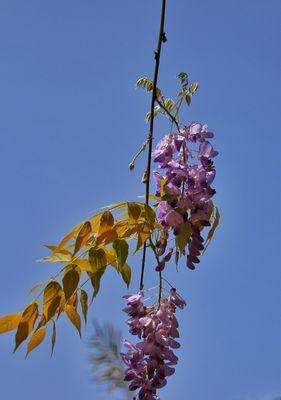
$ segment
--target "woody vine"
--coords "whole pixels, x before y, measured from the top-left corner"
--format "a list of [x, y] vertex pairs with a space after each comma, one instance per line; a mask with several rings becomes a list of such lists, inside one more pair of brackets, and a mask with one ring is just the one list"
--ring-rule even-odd
[[[64, 312], [81, 337], [81, 314], [86, 324], [88, 311], [99, 291], [103, 276], [108, 268], [113, 267], [128, 287], [131, 281], [131, 268], [127, 262], [128, 255], [142, 252], [142, 258], [138, 293], [124, 296], [126, 303], [124, 310], [128, 315], [129, 332], [138, 338], [138, 342], [124, 341], [124, 351], [121, 355], [126, 367], [124, 380], [129, 382], [129, 390], [134, 392], [135, 399], [154, 400], [160, 399], [157, 392], [166, 385], [168, 377], [174, 373], [178, 359], [174, 352], [179, 346], [179, 328], [175, 313], [177, 309], [184, 309], [186, 302], [175, 288], [163, 276], [165, 269], [185, 263], [188, 269], [194, 270], [212, 238], [219, 221], [219, 212], [212, 199], [216, 191], [211, 187], [216, 173], [213, 159], [217, 154], [210, 141], [214, 136], [205, 125], [197, 122], [180, 122], [180, 112], [184, 106], [190, 106], [192, 98], [198, 88], [198, 82], [190, 83], [187, 74], [181, 71], [178, 76], [180, 90], [176, 100], [166, 97], [158, 84], [158, 77], [162, 46], [167, 40], [165, 29], [166, 0], [162, 0], [159, 33], [157, 47], [154, 53], [155, 66], [153, 79], [142, 77], [135, 84], [151, 94], [151, 107], [145, 118], [149, 125], [149, 133], [142, 146], [136, 153], [129, 165], [130, 170], [134, 170], [137, 158], [147, 151], [147, 166], [142, 179], [145, 186], [145, 202], [126, 201], [104, 208], [90, 219], [78, 224], [55, 245], [44, 245], [51, 253], [40, 261], [63, 264], [57, 274], [31, 288], [28, 294], [36, 296], [23, 310], [0, 318], [0, 333], [16, 330], [14, 352], [28, 338], [26, 356], [47, 338], [47, 331], [51, 331], [51, 353], [55, 349], [57, 323]], [[154, 268], [158, 276], [155, 297], [150, 296], [147, 303], [143, 292], [150, 289], [145, 287], [145, 268]], [[168, 121], [167, 134], [154, 146], [154, 117], [163, 115]], [[147, 251], [151, 251], [155, 260], [154, 265], [147, 265], [146, 260]], [[151, 194], [151, 175], [155, 184], [155, 192]], [[152, 172], [152, 162], [156, 164]]]

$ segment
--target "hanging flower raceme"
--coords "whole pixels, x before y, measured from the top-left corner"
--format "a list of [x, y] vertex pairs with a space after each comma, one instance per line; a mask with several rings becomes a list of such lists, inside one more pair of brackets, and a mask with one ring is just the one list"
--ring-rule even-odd
[[[175, 252], [177, 256], [179, 249], [182, 254], [186, 254], [186, 247], [188, 243], [188, 253], [186, 257], [187, 266], [191, 269], [195, 268], [194, 264], [199, 263], [199, 257], [204, 247], [201, 232], [205, 226], [210, 226], [210, 220], [213, 209], [212, 197], [216, 192], [211, 186], [216, 174], [213, 159], [218, 153], [207, 139], [213, 138], [213, 133], [207, 130], [207, 126], [193, 122], [192, 124], [181, 129], [175, 134], [169, 134], [160, 140], [152, 154], [154, 160], [159, 166], [163, 173], [154, 170], [153, 174], [156, 186], [156, 196], [160, 198], [157, 208], [157, 215], [158, 221], [165, 230], [165, 241], [160, 241], [159, 249], [163, 255], [166, 249], [168, 235], [172, 231], [175, 236], [184, 236], [177, 241], [185, 244], [178, 246]], [[164, 262], [156, 267], [158, 271], [164, 268]], [[188, 237], [186, 244], [184, 237]]]
[[161, 300], [159, 305], [146, 307], [142, 300], [144, 293], [140, 292], [134, 295], [124, 296], [127, 301], [127, 307], [123, 310], [129, 315], [128, 326], [129, 324], [131, 334], [138, 336], [141, 341], [134, 345], [130, 341], [126, 340], [124, 342], [127, 352], [121, 354], [123, 360], [127, 367], [125, 374], [125, 380], [130, 382], [129, 391], [138, 391], [137, 399], [142, 400], [159, 400], [157, 390], [165, 386], [167, 382], [166, 378], [174, 373], [178, 359], [173, 350], [181, 346], [175, 339], [179, 337], [178, 324], [175, 313], [177, 307], [183, 309], [186, 304], [182, 297], [177, 293], [175, 289], [171, 289], [169, 297]]

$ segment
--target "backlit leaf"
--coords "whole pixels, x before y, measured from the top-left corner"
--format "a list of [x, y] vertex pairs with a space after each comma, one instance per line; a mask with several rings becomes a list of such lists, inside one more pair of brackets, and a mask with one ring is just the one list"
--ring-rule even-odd
[[18, 313], [9, 314], [4, 316], [0, 318], [0, 334], [8, 332], [13, 330], [17, 328], [22, 316], [22, 312], [18, 312]]
[[56, 249], [56, 251], [61, 249], [65, 247], [65, 246], [79, 231], [83, 225], [83, 222], [77, 225], [62, 239]]
[[131, 269], [130, 267], [126, 262], [121, 269], [121, 273], [122, 277], [128, 288], [129, 288], [130, 283], [131, 279]]
[[127, 241], [122, 239], [117, 239], [113, 242], [112, 246], [116, 254], [117, 260], [117, 266], [119, 271], [121, 271], [121, 270], [124, 265], [126, 261], [128, 256], [129, 248]]
[[38, 302], [34, 302], [27, 306], [26, 308], [23, 312], [21, 319], [19, 323], [15, 338], [15, 344], [14, 353], [16, 350], [19, 346], [29, 335], [32, 331], [34, 327], [35, 322], [38, 316]]
[[82, 311], [84, 318], [86, 324], [87, 322], [88, 304], [88, 296], [87, 292], [82, 289], [81, 288], [80, 295], [80, 302]]
[[73, 294], [77, 288], [80, 279], [80, 275], [76, 268], [72, 268], [65, 273], [62, 279], [64, 294], [65, 292], [65, 300], [68, 301], [69, 299]]
[[97, 295], [100, 289], [100, 282], [103, 275], [106, 269], [104, 266], [103, 268], [101, 268], [97, 269], [94, 273], [90, 274], [91, 278], [91, 282], [94, 289], [94, 294], [93, 292], [92, 300], [91, 300], [92, 302]]
[[150, 231], [152, 230], [148, 229], [146, 224], [144, 224], [143, 223], [141, 231], [140, 229], [138, 233], [137, 246], [135, 252], [136, 252], [142, 247], [146, 240], [150, 237], [152, 232]]
[[42, 343], [46, 335], [46, 331], [47, 327], [45, 325], [44, 327], [34, 332], [29, 341], [27, 345], [27, 351], [26, 356], [27, 358], [28, 354]]
[[154, 228], [155, 220], [155, 212], [149, 205], [145, 204], [144, 205], [144, 213], [145, 221], [152, 225]]
[[81, 228], [76, 239], [74, 251], [74, 254], [76, 254], [86, 243], [91, 233], [91, 223], [88, 221], [86, 221]]
[[101, 268], [107, 265], [107, 260], [105, 251], [102, 248], [98, 249], [91, 248], [89, 251], [89, 261], [91, 266], [95, 268]]
[[114, 223], [114, 218], [111, 212], [110, 211], [106, 211], [102, 213], [100, 221], [99, 231], [99, 235], [100, 235], [108, 231], [113, 227]]
[[136, 203], [132, 202], [128, 202], [127, 205], [128, 211], [128, 215], [130, 219], [132, 219], [136, 221], [138, 220], [141, 214], [141, 207]]
[[50, 255], [39, 260], [39, 261], [46, 262], [61, 262], [66, 263], [70, 262], [72, 257], [70, 253], [64, 254], [66, 253], [62, 253], [58, 252], [60, 253], [54, 253]]
[[78, 332], [80, 337], [81, 337], [81, 321], [80, 316], [77, 311], [76, 308], [71, 305], [68, 305], [68, 303], [65, 307], [65, 311], [67, 316], [73, 325], [74, 325]]
[[88, 271], [89, 272], [93, 271], [93, 268], [90, 263], [88, 259], [80, 259], [80, 258], [75, 260], [75, 264], [80, 268], [80, 270], [84, 271]]
[[92, 232], [98, 232], [100, 226], [101, 216], [102, 218], [102, 213], [100, 213], [98, 214], [93, 216], [91, 220], [91, 226]]
[[49, 321], [55, 314], [60, 304], [61, 299], [62, 295], [62, 289], [59, 283], [55, 281], [51, 281], [45, 288], [44, 290], [43, 297], [43, 312], [45, 316], [47, 321]]
[[44, 314], [40, 317], [42, 318], [40, 319], [38, 324], [35, 330], [36, 331], [42, 327], [46, 325], [47, 322], [45, 317]]

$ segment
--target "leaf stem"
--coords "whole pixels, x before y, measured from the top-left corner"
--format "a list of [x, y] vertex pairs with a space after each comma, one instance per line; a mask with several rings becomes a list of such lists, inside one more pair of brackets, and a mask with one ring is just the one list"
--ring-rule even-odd
[[163, 109], [170, 118], [173, 123], [175, 123], [175, 124], [177, 128], [178, 132], [180, 131], [179, 124], [177, 120], [170, 112], [165, 106], [162, 102], [157, 99], [156, 100], [157, 104]]
[[[162, 295], [162, 273], [163, 272], [159, 271], [159, 281], [158, 298], [158, 309], [160, 306]], [[160, 262], [159, 256], [158, 254], [155, 246], [151, 238], [149, 238], [150, 246], [153, 251], [158, 265]]]
[[[152, 95], [151, 100], [151, 115], [149, 133], [147, 138], [148, 146], [148, 150], [147, 167], [146, 171], [147, 175], [146, 184], [146, 204], [149, 204], [150, 179], [151, 171], [152, 145], [153, 140], [154, 122], [154, 110], [155, 104], [157, 97], [157, 84], [161, 53], [162, 43], [166, 41], [166, 36], [164, 31], [164, 27], [166, 7], [166, 0], [162, 0], [161, 15], [160, 20], [160, 24], [157, 49], [154, 54], [155, 62], [154, 74]], [[142, 290], [144, 285], [144, 274], [146, 255], [146, 241], [143, 246], [142, 263], [141, 269], [140, 284], [140, 290]]]

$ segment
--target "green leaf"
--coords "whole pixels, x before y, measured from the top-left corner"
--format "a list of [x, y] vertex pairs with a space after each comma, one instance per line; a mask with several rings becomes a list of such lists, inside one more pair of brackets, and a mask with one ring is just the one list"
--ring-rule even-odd
[[80, 278], [80, 275], [76, 268], [75, 268], [68, 270], [65, 274], [62, 279], [64, 294], [65, 292], [65, 299], [67, 302], [76, 290], [77, 289]]
[[216, 212], [214, 221], [212, 226], [207, 236], [207, 238], [205, 244], [205, 248], [203, 252], [204, 253], [209, 245], [210, 242], [219, 224], [220, 220], [220, 214], [218, 209], [216, 207]]
[[180, 232], [176, 237], [176, 243], [178, 250], [179, 248], [180, 253], [182, 253], [189, 241], [191, 233], [191, 227], [189, 222], [188, 221], [183, 223], [179, 226]]
[[129, 288], [130, 283], [131, 279], [131, 269], [130, 267], [126, 262], [123, 267], [121, 269], [121, 273], [122, 277], [128, 288]]
[[121, 239], [117, 239], [113, 242], [112, 246], [116, 254], [117, 258], [117, 267], [120, 272], [122, 268], [126, 262], [128, 256], [129, 250], [129, 246], [126, 240]]
[[80, 297], [80, 301], [81, 307], [85, 322], [85, 325], [87, 322], [88, 304], [88, 296], [87, 292], [82, 289], [81, 288]]
[[92, 267], [99, 268], [97, 269], [105, 267], [107, 264], [107, 259], [105, 251], [102, 248], [98, 249], [91, 248], [89, 251], [89, 261]]
[[144, 205], [144, 217], [146, 222], [147, 222], [154, 227], [155, 223], [155, 212], [149, 205], [145, 204]]
[[91, 302], [93, 302], [94, 299], [97, 295], [100, 289], [100, 282], [103, 275], [106, 269], [106, 267], [102, 267], [104, 268], [100, 268], [92, 274], [90, 272], [89, 276], [91, 277], [91, 282], [94, 289], [94, 291]]

